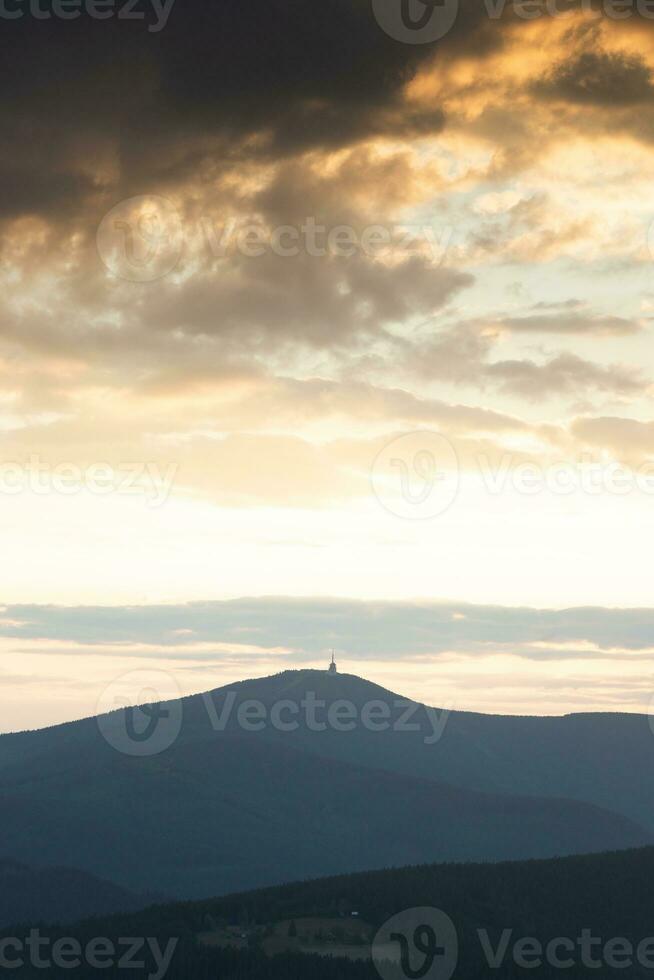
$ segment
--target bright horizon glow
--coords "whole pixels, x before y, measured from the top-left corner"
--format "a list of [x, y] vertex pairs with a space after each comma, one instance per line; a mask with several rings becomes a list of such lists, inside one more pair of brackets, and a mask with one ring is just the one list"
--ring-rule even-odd
[[10, 498], [2, 551], [14, 570], [1, 595], [5, 603], [51, 603], [65, 605], [151, 604], [270, 595], [342, 597], [346, 598], [451, 600], [553, 608], [588, 605], [623, 607], [648, 606], [652, 598], [643, 539], [654, 532], [654, 498], [638, 493], [590, 497], [581, 492], [561, 497], [546, 490], [530, 496], [509, 487], [490, 495], [476, 479], [465, 475], [459, 497], [445, 513], [428, 520], [410, 521], [388, 512], [373, 498], [329, 509], [275, 508], [229, 509], [175, 495], [159, 508], [151, 508], [139, 497], [98, 498], [84, 492], [74, 497], [52, 497], [44, 510], [41, 498]]

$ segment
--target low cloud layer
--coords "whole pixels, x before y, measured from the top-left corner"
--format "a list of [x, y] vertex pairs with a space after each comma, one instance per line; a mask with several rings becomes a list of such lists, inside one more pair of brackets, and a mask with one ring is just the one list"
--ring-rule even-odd
[[502, 607], [440, 602], [367, 602], [337, 599], [264, 598], [141, 607], [73, 607], [5, 606], [0, 621], [0, 637], [80, 644], [92, 649], [97, 643], [101, 656], [115, 644], [134, 648], [138, 660], [140, 647], [175, 647], [178, 653], [188, 647], [190, 656], [197, 645], [236, 648], [252, 645], [261, 650], [282, 651], [281, 660], [300, 665], [335, 646], [349, 659], [385, 659], [413, 661], [455, 652], [477, 657], [500, 651], [527, 658], [561, 660], [569, 653], [599, 657], [622, 650], [625, 657], [643, 653], [653, 657], [652, 631], [654, 627], [654, 609], [575, 608], [559, 610]]
[[[289, 669], [326, 668], [333, 647], [342, 672], [360, 675], [400, 695], [441, 708], [512, 714], [561, 714], [576, 711], [624, 710], [645, 713], [652, 711], [651, 667], [654, 657], [651, 641], [654, 611], [593, 609], [543, 610], [450, 603], [353, 602], [345, 600], [266, 598], [160, 606], [63, 608], [27, 606], [5, 608], [0, 625], [0, 674], [7, 697], [2, 711], [4, 732], [93, 715], [108, 689], [137, 704], [159, 690], [167, 697], [200, 692]], [[10, 666], [20, 657], [21, 671]]]

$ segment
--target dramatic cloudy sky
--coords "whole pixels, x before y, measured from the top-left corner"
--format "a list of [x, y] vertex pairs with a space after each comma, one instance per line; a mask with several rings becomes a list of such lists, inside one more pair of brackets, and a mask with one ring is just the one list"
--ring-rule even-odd
[[509, 5], [496, 17], [478, 0], [462, 3], [452, 30], [435, 43], [411, 44], [386, 34], [369, 0], [249, 0], [243, 3], [178, 0], [161, 30], [145, 0], [145, 19], [37, 19], [29, 13], [0, 23], [3, 52], [0, 161], [0, 468], [4, 570], [0, 619], [0, 675], [4, 730], [91, 713], [104, 686], [127, 671], [164, 668], [185, 692], [290, 665], [318, 665], [333, 644], [344, 666], [414, 696], [489, 711], [648, 710], [654, 674], [651, 554], [654, 526], [654, 230], [654, 20], [568, 6], [566, 14], [527, 19]]

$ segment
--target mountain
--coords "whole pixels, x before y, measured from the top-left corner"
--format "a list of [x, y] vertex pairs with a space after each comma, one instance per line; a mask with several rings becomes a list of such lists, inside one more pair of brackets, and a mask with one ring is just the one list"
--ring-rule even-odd
[[[506, 860], [641, 846], [654, 840], [652, 832], [616, 808], [637, 810], [648, 792], [632, 784], [628, 805], [614, 789], [612, 808], [558, 789], [578, 782], [591, 792], [594, 773], [603, 784], [592, 793], [602, 798], [618, 755], [634, 747], [630, 736], [614, 747], [607, 771], [590, 763], [590, 744], [574, 735], [585, 722], [569, 725], [569, 719], [506, 719], [463, 714], [450, 717], [439, 742], [430, 744], [439, 730], [439, 716], [419, 707], [408, 723], [421, 725], [420, 731], [371, 731], [385, 705], [395, 725], [408, 710], [398, 697], [357, 677], [314, 671], [295, 671], [241, 684], [164, 706], [171, 714], [164, 727], [182, 711], [181, 730], [170, 746], [157, 754], [134, 758], [115, 749], [125, 735], [125, 711], [52, 729], [0, 737], [0, 813], [5, 853], [27, 863], [70, 865], [117, 882], [126, 888], [197, 897], [306, 877], [429, 861]], [[312, 722], [302, 703], [325, 701]], [[331, 705], [337, 728], [355, 726], [346, 732], [320, 721]], [[535, 796], [531, 785], [548, 777], [547, 791]], [[527, 771], [509, 775], [518, 758]], [[515, 742], [517, 738], [533, 745], [533, 755]], [[270, 711], [277, 705], [279, 724], [271, 724]], [[609, 717], [605, 725], [615, 733], [619, 723]], [[592, 730], [602, 729], [602, 718], [594, 716]], [[627, 732], [633, 719], [619, 715]], [[280, 731], [296, 721], [297, 730]]]
[[[291, 980], [308, 975], [317, 980], [380, 980], [372, 961], [370, 938], [392, 917], [414, 908], [438, 909], [448, 917], [455, 932], [455, 980], [474, 980], [491, 976], [507, 980], [529, 974], [548, 980], [563, 975], [553, 956], [573, 961], [562, 972], [573, 977], [620, 975], [635, 979], [650, 976], [654, 965], [654, 898], [650, 884], [654, 875], [654, 847], [638, 850], [537, 861], [492, 864], [424, 865], [313, 880], [202, 901], [155, 906], [139, 912], [40, 931], [52, 941], [59, 936], [74, 937], [83, 945], [96, 936], [108, 937], [118, 948], [121, 936], [155, 936], [161, 950], [175, 944], [166, 980], [204, 980], [223, 976], [249, 980]], [[556, 945], [542, 965], [517, 966], [513, 959], [521, 941], [528, 937], [546, 950], [552, 941]], [[498, 964], [491, 969], [486, 958], [485, 947], [498, 952]], [[136, 976], [150, 976], [155, 972], [147, 958], [143, 969]], [[122, 976], [119, 967], [104, 971], [109, 980]], [[26, 968], [19, 977], [38, 977], [39, 972]], [[632, 965], [625, 964], [625, 943], [631, 950]], [[450, 972], [437, 970], [427, 975], [449, 978]], [[307, 955], [306, 948], [320, 949], [321, 955]], [[609, 959], [619, 952], [620, 969]], [[584, 933], [593, 941], [584, 951]], [[440, 944], [447, 937], [440, 929], [437, 935]], [[414, 968], [424, 962], [414, 953]], [[292, 937], [309, 936], [309, 943]]]
[[[645, 715], [621, 713], [594, 713], [549, 717], [503, 716], [454, 711], [448, 715], [440, 740], [433, 744], [426, 742], [434, 727], [423, 705], [415, 704], [416, 710], [409, 723], [419, 724], [419, 731], [370, 731], [360, 724], [354, 732], [340, 733], [329, 727], [324, 731], [309, 731], [304, 725], [288, 736], [268, 726], [263, 735], [300, 745], [304, 751], [438, 781], [477, 791], [570, 798], [616, 811], [654, 831], [654, 735], [652, 719]], [[322, 671], [288, 671], [278, 675], [221, 689], [211, 696], [218, 711], [232, 689], [240, 700], [255, 698], [269, 706], [283, 698], [298, 700], [307, 689], [329, 704], [340, 698], [353, 702], [358, 709], [376, 699], [390, 706], [393, 718], [398, 720], [402, 710], [393, 706], [408, 699], [353, 675], [332, 675]], [[190, 734], [206, 723], [206, 710], [195, 698], [188, 706], [185, 728]]]
[[32, 868], [13, 860], [0, 860], [0, 927], [13, 923], [23, 922], [52, 921], [68, 922], [90, 915], [104, 915], [116, 912], [126, 912], [141, 909], [155, 901], [154, 895], [138, 895], [112, 883], [76, 869], [68, 868]]

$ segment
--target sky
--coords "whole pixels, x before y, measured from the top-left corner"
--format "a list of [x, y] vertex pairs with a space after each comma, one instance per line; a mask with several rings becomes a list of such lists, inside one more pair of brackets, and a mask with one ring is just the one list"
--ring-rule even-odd
[[289, 667], [322, 665], [333, 646], [343, 667], [417, 699], [482, 711], [553, 714], [577, 710], [648, 711], [654, 688], [650, 554], [654, 531], [653, 319], [654, 315], [654, 14], [645, 4], [447, 2], [436, 19], [419, 0], [407, 0], [416, 29], [401, 25], [400, 0], [253, 0], [243, 5], [190, 0], [97, 10], [86, 0], [73, 0], [73, 16], [17, 0], [3, 26], [0, 180], [0, 494], [4, 562], [0, 598], [0, 731], [44, 725], [92, 713], [109, 684], [137, 699], [153, 669], [187, 693]]

